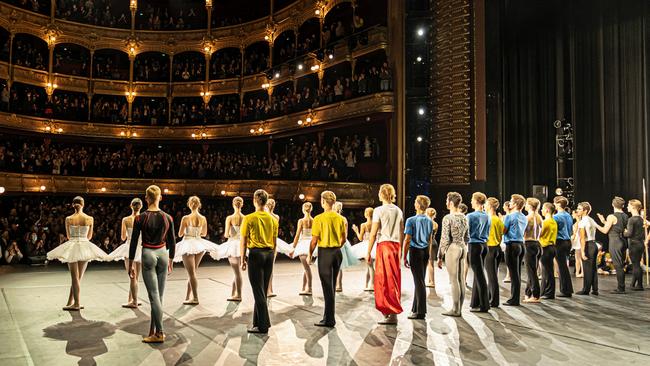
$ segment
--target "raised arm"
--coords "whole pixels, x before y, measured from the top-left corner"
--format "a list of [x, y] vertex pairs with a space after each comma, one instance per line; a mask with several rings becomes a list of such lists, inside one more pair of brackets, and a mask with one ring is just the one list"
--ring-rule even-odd
[[606, 234], [610, 231], [611, 227], [616, 224], [617, 218], [613, 215], [608, 215], [606, 220], [605, 220], [603, 215], [599, 213], [597, 215], [599, 219], [603, 224], [603, 226], [596, 224], [596, 227], [601, 233]]

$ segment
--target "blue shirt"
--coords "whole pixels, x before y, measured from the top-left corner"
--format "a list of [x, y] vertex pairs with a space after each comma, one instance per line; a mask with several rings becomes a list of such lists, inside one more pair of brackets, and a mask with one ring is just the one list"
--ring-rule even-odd
[[474, 211], [466, 215], [469, 225], [469, 244], [476, 243], [487, 243], [490, 231], [491, 221], [488, 215], [483, 211]]
[[505, 218], [504, 223], [504, 227], [507, 232], [504, 235], [503, 239], [506, 244], [512, 242], [524, 242], [524, 233], [527, 226], [527, 217], [520, 212], [514, 212], [509, 214]]
[[411, 235], [410, 247], [421, 249], [427, 248], [429, 244], [429, 240], [433, 231], [433, 221], [423, 214], [421, 214], [408, 218], [405, 224], [405, 230], [404, 235]]
[[571, 234], [573, 223], [573, 219], [569, 213], [564, 211], [560, 212], [553, 216], [554, 219], [557, 223], [558, 229], [557, 240], [571, 240]]

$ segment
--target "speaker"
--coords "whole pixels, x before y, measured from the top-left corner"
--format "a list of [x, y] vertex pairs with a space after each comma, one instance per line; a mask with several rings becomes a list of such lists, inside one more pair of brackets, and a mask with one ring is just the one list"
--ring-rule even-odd
[[532, 196], [538, 199], [543, 203], [548, 201], [548, 186], [544, 185], [533, 185], [533, 189]]

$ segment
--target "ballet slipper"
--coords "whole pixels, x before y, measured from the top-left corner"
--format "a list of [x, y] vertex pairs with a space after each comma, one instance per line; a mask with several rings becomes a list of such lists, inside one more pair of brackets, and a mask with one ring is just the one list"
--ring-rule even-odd
[[193, 299], [191, 300], [187, 300], [182, 303], [185, 305], [198, 305], [199, 303], [198, 299]]
[[241, 302], [242, 300], [242, 298], [240, 297], [231, 297], [227, 299], [227, 301], [234, 302]]
[[425, 285], [427, 286], [425, 287], [431, 288], [435, 288], [435, 284], [433, 283], [429, 283]]
[[303, 291], [298, 294], [301, 296], [312, 296], [312, 292], [310, 291]]
[[71, 305], [69, 306], [64, 306], [62, 309], [66, 311], [78, 311], [82, 309], [84, 307], [78, 306], [76, 307]]
[[337, 288], [336, 287], [335, 292], [342, 292], [343, 291], [342, 288]]

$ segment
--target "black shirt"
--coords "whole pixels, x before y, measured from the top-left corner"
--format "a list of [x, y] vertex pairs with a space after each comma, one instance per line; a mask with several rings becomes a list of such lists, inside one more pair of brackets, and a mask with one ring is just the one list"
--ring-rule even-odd
[[166, 246], [169, 251], [170, 258], [174, 258], [176, 240], [174, 232], [174, 225], [173, 220], [170, 215], [162, 211], [146, 211], [135, 217], [133, 231], [131, 239], [129, 251], [129, 261], [134, 259], [140, 235], [142, 235], [142, 244], [143, 248], [158, 249]]

